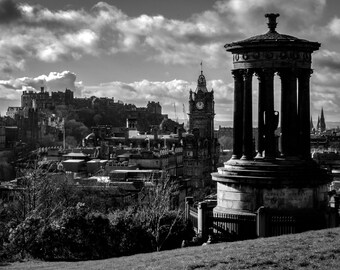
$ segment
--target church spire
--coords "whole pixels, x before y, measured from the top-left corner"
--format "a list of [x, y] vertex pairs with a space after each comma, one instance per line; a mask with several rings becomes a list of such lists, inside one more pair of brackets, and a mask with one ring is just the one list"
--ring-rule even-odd
[[324, 115], [323, 108], [323, 106], [321, 110], [320, 123], [320, 131], [323, 132], [326, 130], [326, 125]]
[[312, 117], [311, 115], [310, 124], [310, 131], [312, 132], [314, 130], [313, 119], [312, 121]]

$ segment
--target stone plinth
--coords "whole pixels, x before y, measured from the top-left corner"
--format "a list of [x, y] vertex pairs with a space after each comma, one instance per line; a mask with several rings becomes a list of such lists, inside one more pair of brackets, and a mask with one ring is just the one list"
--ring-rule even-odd
[[213, 181], [217, 181], [217, 197], [218, 211], [224, 210], [226, 212], [242, 212], [255, 213], [258, 208], [262, 206], [267, 208], [280, 210], [285, 209], [324, 209], [327, 205], [328, 196], [327, 194], [328, 190], [327, 185], [330, 179], [326, 172], [318, 167], [314, 161], [275, 159], [277, 160], [267, 161], [263, 160], [259, 161], [233, 160], [226, 162], [224, 167], [219, 168], [217, 173], [212, 174]]

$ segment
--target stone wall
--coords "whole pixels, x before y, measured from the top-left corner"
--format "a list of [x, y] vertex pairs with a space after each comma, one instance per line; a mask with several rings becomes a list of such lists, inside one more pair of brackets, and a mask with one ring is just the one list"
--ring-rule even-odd
[[217, 203], [220, 207], [234, 211], [244, 211], [255, 212], [259, 207], [263, 206], [267, 208], [278, 209], [298, 209], [321, 208], [326, 206], [328, 199], [327, 194], [328, 190], [327, 185], [321, 185], [317, 187], [291, 188], [282, 187], [280, 188], [261, 188], [248, 185], [224, 183], [218, 182], [217, 185]]

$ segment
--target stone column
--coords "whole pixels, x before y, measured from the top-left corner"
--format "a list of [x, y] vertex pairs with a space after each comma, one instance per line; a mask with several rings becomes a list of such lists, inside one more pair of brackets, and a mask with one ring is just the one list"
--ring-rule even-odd
[[288, 144], [289, 128], [288, 130], [289, 124], [288, 113], [289, 107], [289, 103], [288, 96], [286, 93], [289, 84], [287, 71], [280, 70], [279, 75], [281, 79], [281, 124], [280, 122], [281, 130], [281, 153], [284, 157], [287, 153], [288, 149]]
[[296, 79], [296, 75], [292, 71], [287, 69], [284, 69], [279, 72], [281, 79], [281, 151], [284, 157], [292, 156], [296, 156], [298, 151], [297, 150], [297, 140], [298, 136], [297, 127], [297, 98]]
[[259, 83], [258, 88], [259, 93], [258, 96], [258, 137], [257, 158], [261, 158], [264, 150], [265, 150], [265, 137], [264, 118], [264, 114], [266, 109], [265, 106], [265, 99], [266, 101], [265, 95], [266, 91], [265, 90], [265, 81], [263, 71], [261, 70], [262, 71], [257, 71], [256, 75], [257, 75]]
[[300, 69], [298, 77], [298, 105], [299, 137], [299, 153], [303, 159], [311, 159], [310, 152], [310, 76], [313, 70], [309, 69]]
[[204, 201], [198, 203], [198, 217], [197, 222], [198, 226], [197, 231], [198, 229], [198, 234], [200, 234], [204, 240], [206, 239], [208, 234], [207, 221], [207, 203]]
[[257, 211], [257, 226], [256, 224], [257, 231], [257, 236], [260, 237], [265, 237], [266, 235], [266, 214], [264, 206], [261, 206]]
[[243, 108], [243, 149], [242, 154], [243, 154], [241, 159], [249, 160], [253, 159], [253, 139], [252, 112], [252, 82], [253, 70], [251, 69], [245, 69], [243, 75], [244, 85]]
[[264, 71], [265, 81], [265, 89], [266, 93], [265, 100], [266, 103], [265, 108], [265, 158], [270, 159], [275, 157], [276, 153], [275, 130], [277, 126], [274, 111], [274, 69], [267, 69]]
[[243, 81], [242, 70], [233, 70], [232, 72], [234, 79], [234, 105], [233, 124], [234, 128], [233, 129], [233, 139], [234, 137], [233, 146], [233, 152], [232, 159], [237, 159], [241, 157], [242, 155], [242, 150], [243, 128], [243, 96], [244, 86]]
[[298, 156], [299, 151], [298, 150], [298, 139], [299, 135], [298, 126], [298, 111], [297, 107], [298, 103], [297, 92], [297, 75], [296, 70], [291, 71], [290, 88], [290, 106], [291, 104], [290, 111], [290, 120], [290, 124], [291, 136], [289, 136], [290, 140], [290, 152], [292, 156]]

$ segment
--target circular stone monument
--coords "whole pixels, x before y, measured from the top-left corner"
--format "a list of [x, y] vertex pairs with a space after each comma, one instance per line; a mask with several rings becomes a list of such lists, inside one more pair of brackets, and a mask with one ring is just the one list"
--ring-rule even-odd
[[[234, 100], [234, 112], [233, 116], [234, 128], [233, 156], [223, 167], [218, 168], [218, 172], [212, 173], [212, 179], [217, 182], [217, 206], [214, 210], [215, 213], [227, 213], [237, 215], [254, 215], [260, 207], [275, 210], [315, 210], [321, 212], [327, 207], [327, 185], [330, 181], [329, 176], [311, 159], [310, 148], [310, 82], [312, 53], [320, 48], [320, 43], [312, 42], [276, 32], [276, 19], [280, 14], [266, 14], [269, 29], [267, 33], [225, 45], [226, 50], [233, 54]], [[255, 75], [258, 80], [258, 131], [257, 144], [255, 150], [253, 134], [252, 81]], [[274, 78], [277, 74], [281, 80], [281, 107], [280, 112], [274, 110]]]

